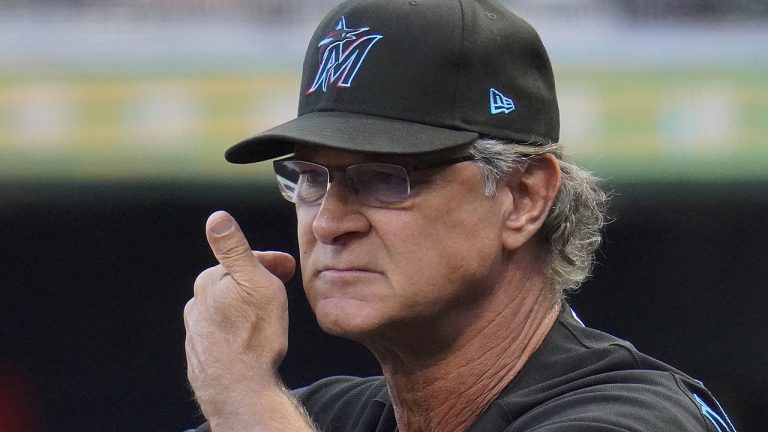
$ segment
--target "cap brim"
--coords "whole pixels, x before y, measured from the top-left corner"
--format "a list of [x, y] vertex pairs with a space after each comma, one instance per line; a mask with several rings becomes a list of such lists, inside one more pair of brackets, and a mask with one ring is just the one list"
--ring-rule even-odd
[[431, 152], [471, 143], [480, 136], [477, 132], [450, 129], [393, 119], [345, 112], [328, 111], [308, 113], [241, 142], [228, 149], [225, 154], [226, 161], [240, 164], [262, 161], [282, 156], [293, 152], [296, 144], [324, 146], [344, 150], [378, 153], [415, 154]]

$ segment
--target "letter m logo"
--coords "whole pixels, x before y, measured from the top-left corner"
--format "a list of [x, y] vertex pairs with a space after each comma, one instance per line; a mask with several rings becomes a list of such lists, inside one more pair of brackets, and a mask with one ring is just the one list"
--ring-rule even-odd
[[370, 29], [366, 27], [355, 29], [348, 29], [343, 16], [334, 30], [318, 43], [320, 64], [315, 79], [305, 94], [309, 94], [321, 88], [324, 93], [333, 82], [337, 88], [346, 88], [350, 87], [355, 76], [372, 46], [384, 36], [378, 35], [370, 35], [360, 38], [356, 35]]

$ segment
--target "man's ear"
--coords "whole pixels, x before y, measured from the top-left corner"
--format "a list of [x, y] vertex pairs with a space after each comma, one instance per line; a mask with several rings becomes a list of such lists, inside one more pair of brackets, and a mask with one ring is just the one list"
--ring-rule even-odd
[[558, 161], [553, 154], [544, 154], [530, 159], [517, 170], [513, 170], [504, 177], [498, 186], [503, 189], [496, 192], [506, 196], [504, 225], [502, 239], [504, 247], [508, 250], [515, 250], [520, 248], [532, 238], [541, 228], [555, 200], [560, 187], [561, 175]]

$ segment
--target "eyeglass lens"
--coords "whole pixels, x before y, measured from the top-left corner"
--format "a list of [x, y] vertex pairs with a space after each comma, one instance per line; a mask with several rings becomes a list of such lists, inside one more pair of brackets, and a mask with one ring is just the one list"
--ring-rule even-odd
[[[363, 163], [346, 167], [343, 171], [348, 185], [360, 201], [367, 205], [382, 206], [398, 204], [407, 200], [410, 192], [410, 188], [407, 170], [403, 166], [381, 163]], [[275, 161], [274, 167], [279, 187], [283, 195], [286, 199], [299, 205], [320, 205], [329, 187], [330, 172], [325, 166], [303, 161]]]

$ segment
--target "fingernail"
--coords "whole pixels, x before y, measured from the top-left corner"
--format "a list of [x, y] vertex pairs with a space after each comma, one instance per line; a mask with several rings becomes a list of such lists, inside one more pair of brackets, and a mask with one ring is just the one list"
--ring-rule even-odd
[[233, 222], [229, 219], [221, 219], [213, 224], [211, 227], [211, 231], [214, 235], [218, 236], [222, 236], [228, 233], [232, 230], [234, 226]]

